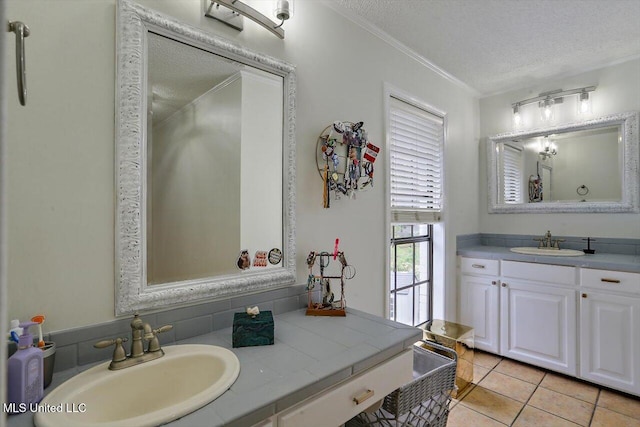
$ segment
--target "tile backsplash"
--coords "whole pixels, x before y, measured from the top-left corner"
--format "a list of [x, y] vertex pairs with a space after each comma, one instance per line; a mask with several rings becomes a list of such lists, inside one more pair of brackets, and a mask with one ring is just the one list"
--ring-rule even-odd
[[[476, 233], [478, 234], [457, 235], [457, 249], [461, 249], [476, 246], [493, 246], [504, 247], [537, 246], [537, 242], [532, 239], [542, 237], [542, 234], [537, 235], [496, 234], [490, 233]], [[610, 238], [604, 238], [599, 237], [591, 239], [591, 248], [596, 250], [596, 253], [604, 253], [630, 255], [640, 255], [640, 239]], [[564, 239], [565, 241], [560, 243], [560, 248], [580, 250], [587, 248], [586, 236], [559, 236], [553, 235], [552, 239]]]
[[[152, 313], [141, 313], [140, 317], [154, 328], [169, 324], [173, 326], [172, 330], [159, 335], [160, 343], [164, 345], [195, 336], [205, 334], [232, 326], [234, 313], [244, 311], [247, 306], [258, 305], [261, 311], [271, 310], [275, 315], [305, 307], [307, 303], [307, 293], [305, 284], [287, 287], [249, 295], [243, 295], [224, 300], [210, 302]], [[98, 341], [120, 337], [130, 337], [131, 330], [130, 325], [132, 315], [124, 318], [108, 322], [50, 333], [46, 339], [56, 343], [55, 372], [64, 370], [91, 363], [109, 360], [114, 348], [97, 349], [92, 346]]]

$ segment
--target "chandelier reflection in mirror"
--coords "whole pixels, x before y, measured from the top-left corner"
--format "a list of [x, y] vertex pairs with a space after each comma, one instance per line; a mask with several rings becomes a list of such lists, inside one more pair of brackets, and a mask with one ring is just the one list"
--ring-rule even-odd
[[546, 124], [554, 122], [557, 105], [563, 103], [565, 97], [577, 95], [577, 114], [587, 114], [591, 112], [591, 99], [590, 92], [596, 91], [596, 85], [568, 90], [559, 89], [540, 93], [537, 97], [535, 97], [519, 101], [512, 104], [513, 118], [513, 125], [515, 129], [519, 129], [523, 123], [521, 112], [521, 107], [530, 104], [537, 103], [540, 110], [540, 118], [541, 122]]
[[278, 24], [259, 11], [244, 3], [238, 0], [208, 0], [208, 5], [206, 5], [205, 17], [215, 19], [241, 32], [244, 28], [243, 17], [247, 17], [256, 23], [260, 25], [281, 39], [284, 39], [284, 30], [282, 26], [286, 20], [290, 19], [293, 15], [294, 5], [294, 0], [273, 0], [272, 16], [281, 22]]
[[556, 155], [558, 152], [557, 145], [551, 141], [548, 135], [543, 138], [542, 145], [542, 150], [538, 153], [543, 160], [546, 160], [551, 157]]

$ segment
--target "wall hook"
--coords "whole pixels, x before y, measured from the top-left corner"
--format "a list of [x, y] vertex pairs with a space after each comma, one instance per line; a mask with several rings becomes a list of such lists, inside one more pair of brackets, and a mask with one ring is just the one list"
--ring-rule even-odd
[[16, 36], [16, 66], [18, 90], [18, 96], [21, 105], [26, 105], [26, 94], [27, 96], [26, 79], [25, 52], [24, 43], [24, 38], [30, 36], [30, 31], [26, 24], [20, 21], [8, 21], [8, 32], [14, 32]]

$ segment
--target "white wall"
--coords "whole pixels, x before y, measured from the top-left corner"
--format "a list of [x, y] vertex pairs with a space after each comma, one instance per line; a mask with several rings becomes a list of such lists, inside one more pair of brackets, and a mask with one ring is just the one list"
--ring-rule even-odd
[[[621, 200], [622, 196], [621, 183], [621, 170], [623, 166], [619, 153], [618, 133], [616, 128], [608, 134], [600, 133], [584, 135], [579, 138], [568, 138], [559, 142], [559, 152], [554, 158], [553, 176], [554, 198], [561, 200], [585, 200], [589, 201], [606, 200]], [[576, 191], [581, 185], [585, 185], [589, 190], [588, 194], [581, 196]]]
[[[6, 1], [7, 19], [24, 21], [32, 31], [26, 42], [28, 101], [26, 107], [20, 107], [14, 97], [8, 98], [7, 139], [8, 190], [7, 197], [9, 317], [25, 320], [38, 313], [46, 315], [45, 332], [114, 318], [114, 81], [115, 77], [114, 48], [115, 7], [112, 2], [90, 1], [14, 1]], [[15, 88], [15, 41], [7, 38], [3, 60], [6, 70], [3, 79], [7, 87]]]
[[[8, 305], [7, 300], [6, 247], [6, 201], [5, 197], [6, 185], [6, 174], [5, 149], [6, 145], [5, 130], [7, 99], [7, 86], [3, 80], [0, 84], [0, 191], [0, 330], [4, 331], [8, 329], [7, 317], [6, 314]], [[6, 402], [6, 367], [7, 349], [5, 345], [0, 348], [0, 402]], [[0, 57], [4, 58], [5, 50], [5, 40], [8, 39], [6, 32], [0, 32]], [[0, 22], [5, 22], [5, 5], [3, 1], [0, 5]], [[6, 426], [6, 414], [2, 413], [0, 416], [0, 427]], [[6, 68], [0, 69], [0, 76], [4, 75]]]
[[[256, 250], [267, 251], [283, 247], [282, 216], [283, 200], [282, 195], [282, 163], [283, 111], [282, 106], [283, 80], [279, 77], [257, 74], [253, 72], [241, 71], [242, 77], [241, 185], [241, 218], [240, 249], [248, 249], [253, 261]], [[275, 267], [268, 263], [267, 268]]]
[[147, 256], [147, 283], [155, 284], [208, 277], [212, 275], [231, 274], [237, 271], [236, 261], [240, 248], [241, 219], [238, 214], [241, 206], [241, 143], [243, 83], [239, 73], [235, 80], [223, 82], [153, 127], [151, 149], [151, 197], [148, 201], [151, 214], [147, 216], [148, 225]]
[[[9, 316], [24, 318], [43, 312], [47, 317], [46, 330], [60, 330], [114, 319], [114, 56], [115, 2], [111, 0], [9, 0], [7, 19], [23, 19], [32, 28], [26, 49], [30, 96], [29, 105], [22, 109], [11, 99], [7, 126], [9, 166], [8, 217], [9, 236]], [[248, 21], [242, 34], [201, 16], [201, 0], [144, 0], [143, 4], [262, 52], [284, 59], [297, 66], [297, 245], [298, 283], [306, 283], [305, 257], [310, 250], [330, 250], [337, 236], [349, 260], [357, 269], [357, 276], [346, 284], [347, 305], [380, 315], [384, 314], [385, 214], [383, 161], [377, 161], [375, 187], [354, 200], [343, 199], [322, 210], [322, 184], [314, 165], [317, 134], [335, 120], [363, 120], [372, 142], [384, 148], [383, 82], [389, 83], [447, 113], [448, 125], [445, 151], [446, 239], [439, 248], [445, 255], [445, 269], [447, 312], [455, 317], [455, 235], [478, 232], [479, 184], [478, 102], [471, 94], [406, 56], [318, 1], [298, 1], [294, 18], [285, 24], [287, 38], [283, 41]], [[8, 70], [14, 70], [13, 50], [7, 49], [4, 59]], [[5, 78], [13, 83], [10, 72]]]
[[[566, 89], [595, 85], [599, 86], [592, 94], [592, 113], [589, 117], [598, 117], [623, 112], [640, 110], [640, 59], [634, 60], [574, 76], [547, 82], [538, 86], [480, 99], [481, 166], [480, 171], [480, 183], [487, 182], [485, 148], [486, 138], [493, 135], [512, 131], [512, 118], [511, 103], [533, 97], [542, 92], [561, 88]], [[640, 238], [640, 214], [625, 213], [613, 214], [487, 214], [487, 185], [480, 185], [480, 233], [542, 234], [548, 229], [555, 235], [562, 235], [622, 238]], [[568, 123], [580, 120], [575, 111], [573, 98], [569, 98], [567, 104], [560, 104], [560, 113], [557, 118], [557, 123]], [[527, 128], [539, 127], [537, 107], [530, 105], [521, 108]]]

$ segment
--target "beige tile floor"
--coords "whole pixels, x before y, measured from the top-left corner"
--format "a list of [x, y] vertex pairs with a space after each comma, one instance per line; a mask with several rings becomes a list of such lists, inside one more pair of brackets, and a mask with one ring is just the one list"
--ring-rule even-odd
[[476, 351], [474, 359], [474, 381], [458, 398], [453, 400], [447, 427], [502, 427], [506, 426], [521, 427], [640, 427], [640, 398], [619, 393], [542, 369], [484, 352]]

